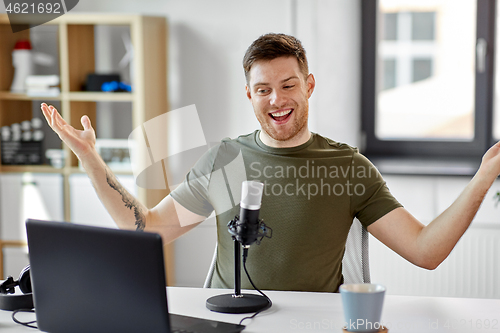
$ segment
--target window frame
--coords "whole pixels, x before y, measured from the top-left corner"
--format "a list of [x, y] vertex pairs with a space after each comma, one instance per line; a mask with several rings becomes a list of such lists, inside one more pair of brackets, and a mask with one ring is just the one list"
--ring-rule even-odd
[[380, 140], [375, 134], [376, 101], [377, 95], [376, 91], [377, 33], [377, 11], [379, 7], [379, 0], [361, 0], [361, 42], [361, 71], [362, 75], [361, 86], [361, 122], [362, 138], [361, 151], [370, 158], [385, 158], [389, 157], [406, 158], [435, 158], [478, 159], [494, 143], [493, 132], [494, 65], [496, 0], [477, 0], [477, 28], [476, 43], [482, 37], [487, 43], [487, 50], [485, 60], [485, 71], [480, 73], [477, 69], [477, 52], [476, 56], [475, 110], [474, 137], [472, 141], [453, 139], [444, 140], [430, 139], [408, 140]]

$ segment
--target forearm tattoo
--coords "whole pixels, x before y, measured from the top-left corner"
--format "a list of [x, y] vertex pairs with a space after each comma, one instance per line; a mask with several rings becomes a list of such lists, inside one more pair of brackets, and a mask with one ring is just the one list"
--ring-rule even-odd
[[143, 231], [145, 227], [146, 222], [145, 217], [141, 210], [140, 205], [123, 187], [117, 180], [115, 176], [112, 174], [108, 168], [106, 168], [106, 179], [109, 186], [118, 192], [121, 196], [125, 206], [134, 212], [135, 222], [137, 232], [138, 231]]

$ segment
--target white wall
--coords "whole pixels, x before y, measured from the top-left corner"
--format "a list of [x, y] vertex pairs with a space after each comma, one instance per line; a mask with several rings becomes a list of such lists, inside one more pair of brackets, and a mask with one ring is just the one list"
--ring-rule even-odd
[[178, 0], [154, 1], [86, 0], [79, 3], [71, 12], [135, 13], [166, 16], [169, 22], [169, 96], [171, 110], [196, 103], [208, 142], [216, 142], [225, 137], [233, 137], [253, 131], [258, 125], [244, 91], [245, 82], [241, 63], [245, 51], [252, 41], [262, 34], [269, 32], [294, 33], [303, 43], [308, 53], [311, 72], [315, 74], [317, 85], [316, 91], [311, 99], [311, 129], [334, 139], [356, 145], [359, 122], [359, 0], [258, 0], [254, 1], [232, 0]]

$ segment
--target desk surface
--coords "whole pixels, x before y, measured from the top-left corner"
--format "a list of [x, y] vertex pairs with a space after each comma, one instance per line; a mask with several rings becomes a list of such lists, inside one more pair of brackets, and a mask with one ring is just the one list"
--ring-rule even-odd
[[[382, 317], [382, 322], [389, 327], [389, 333], [406, 332], [453, 332], [466, 333], [479, 332], [500, 333], [500, 299], [490, 299], [443, 298], [431, 297], [396, 296], [386, 295]], [[275, 333], [284, 332], [342, 332], [341, 327], [344, 323], [340, 294], [284, 292], [269, 291], [265, 293], [274, 301], [272, 308], [260, 314], [254, 319], [245, 321], [246, 329], [242, 332], [271, 332]], [[226, 290], [168, 287], [168, 300], [170, 312], [180, 314], [229, 322], [238, 323], [245, 315], [237, 315], [214, 313], [205, 308], [205, 300], [211, 296], [231, 292]], [[0, 311], [0, 332], [7, 333], [36, 332], [32, 329], [23, 327], [13, 322], [11, 318], [11, 312], [5, 311]], [[20, 314], [19, 319], [30, 319], [34, 317], [29, 314]]]

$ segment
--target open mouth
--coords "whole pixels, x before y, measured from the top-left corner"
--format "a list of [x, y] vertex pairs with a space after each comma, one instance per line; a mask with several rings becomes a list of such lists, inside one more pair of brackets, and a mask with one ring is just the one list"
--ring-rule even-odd
[[286, 109], [288, 110], [278, 111], [273, 113], [269, 113], [269, 114], [275, 121], [279, 122], [287, 120], [293, 112], [293, 109]]

